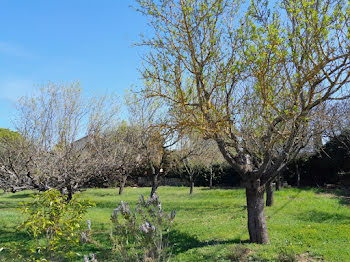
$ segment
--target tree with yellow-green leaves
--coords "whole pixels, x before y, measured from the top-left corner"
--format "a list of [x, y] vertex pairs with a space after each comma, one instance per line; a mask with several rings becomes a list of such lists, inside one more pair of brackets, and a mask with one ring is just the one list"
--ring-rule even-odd
[[331, 105], [349, 97], [350, 63], [349, 2], [341, 0], [330, 0], [308, 1], [286, 0], [270, 3], [266, 1], [251, 1], [249, 5], [240, 5], [241, 1], [221, 0], [137, 0], [139, 11], [150, 19], [150, 24], [154, 31], [151, 37], [139, 43], [150, 50], [144, 57], [144, 66], [141, 70], [143, 77], [147, 84], [144, 90], [146, 97], [156, 97], [162, 99], [173, 119], [168, 125], [175, 130], [200, 133], [206, 138], [214, 139], [224, 158], [241, 176], [245, 183], [248, 215], [248, 229], [251, 242], [258, 243], [269, 243], [265, 214], [264, 194], [266, 187], [311, 140], [310, 124], [315, 117], [323, 117], [317, 110], [326, 104]]

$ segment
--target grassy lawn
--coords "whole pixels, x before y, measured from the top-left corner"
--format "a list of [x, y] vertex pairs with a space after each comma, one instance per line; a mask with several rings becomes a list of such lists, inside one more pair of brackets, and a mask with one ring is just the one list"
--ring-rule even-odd
[[[350, 210], [343, 198], [334, 195], [322, 193], [315, 189], [302, 190], [298, 189], [285, 189], [275, 193], [275, 205], [266, 209], [267, 221], [271, 245], [257, 245], [248, 243], [247, 220], [244, 189], [230, 190], [209, 190], [205, 188], [195, 188], [194, 195], [189, 197], [189, 188], [160, 187], [158, 193], [164, 209], [168, 211], [175, 209], [177, 213], [171, 237], [175, 245], [173, 249], [173, 261], [236, 261], [239, 253], [244, 253], [251, 257], [251, 261], [281, 261], [283, 256], [287, 259], [288, 254], [295, 254], [299, 261], [350, 261]], [[123, 196], [119, 197], [117, 189], [91, 189], [82, 193], [84, 198], [88, 198], [96, 203], [96, 207], [91, 208], [86, 217], [90, 219], [97, 238], [105, 244], [108, 251], [108, 234], [101, 234], [104, 232], [108, 233], [111, 227], [110, 218], [113, 210], [121, 200], [125, 201], [134, 206], [140, 194], [149, 195], [150, 188], [126, 188]], [[0, 245], [11, 241], [27, 243], [33, 240], [24, 232], [15, 229], [23, 217], [18, 210], [19, 202], [30, 200], [28, 191], [14, 194], [0, 194]], [[111, 261], [110, 253], [89, 245], [82, 248], [79, 252], [83, 254], [96, 253], [98, 261]], [[10, 260], [6, 252], [0, 252], [0, 261], [21, 261], [19, 260]]]

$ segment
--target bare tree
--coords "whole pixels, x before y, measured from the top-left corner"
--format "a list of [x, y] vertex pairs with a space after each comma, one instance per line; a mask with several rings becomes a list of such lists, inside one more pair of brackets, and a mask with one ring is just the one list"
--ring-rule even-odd
[[204, 169], [209, 163], [205, 156], [206, 156], [208, 152], [208, 148], [209, 144], [199, 136], [195, 134], [189, 135], [182, 135], [180, 139], [177, 141], [176, 148], [178, 153], [177, 154], [176, 164], [178, 173], [185, 176], [189, 183], [190, 187], [190, 195], [192, 195], [194, 189], [195, 181], [198, 175], [203, 174]]
[[149, 47], [151, 51], [144, 57], [145, 65], [142, 71], [143, 78], [151, 84], [145, 87], [148, 97], [157, 97], [167, 105], [174, 119], [169, 125], [174, 129], [201, 132], [205, 137], [215, 139], [224, 158], [241, 176], [245, 183], [248, 214], [248, 229], [251, 242], [268, 244], [269, 240], [266, 223], [264, 196], [265, 188], [308, 143], [312, 137], [309, 130], [311, 120], [319, 107], [330, 101], [335, 102], [349, 97], [350, 62], [349, 19], [349, 4], [342, 0], [303, 1], [283, 0], [271, 9], [267, 1], [252, 1], [250, 6], [238, 6], [238, 1], [177, 0], [145, 1], [139, 0], [139, 11], [149, 17], [154, 33], [149, 39], [145, 39], [141, 44]]
[[205, 149], [201, 155], [201, 156], [204, 160], [203, 163], [205, 167], [209, 170], [209, 188], [212, 189], [213, 187], [213, 180], [215, 179], [214, 166], [215, 165], [220, 165], [224, 163], [225, 161], [221, 154], [215, 141], [213, 140], [206, 140], [205, 142], [206, 144]]
[[30, 158], [28, 152], [32, 150], [31, 146], [28, 143], [19, 133], [5, 129], [0, 129], [0, 188], [5, 191], [17, 192], [26, 189], [42, 189], [35, 179], [31, 174], [30, 169]]
[[[38, 93], [31, 96], [23, 97], [18, 104], [18, 116], [16, 122], [16, 129], [26, 142], [27, 146], [20, 151], [25, 155], [27, 171], [35, 182], [42, 188], [46, 188], [54, 187], [68, 194], [70, 200], [73, 193], [80, 189], [86, 181], [89, 173], [86, 168], [90, 161], [90, 154], [87, 148], [89, 145], [89, 137], [94, 134], [99, 133], [105, 128], [107, 123], [110, 123], [115, 116], [117, 107], [113, 104], [112, 98], [108, 99], [104, 97], [100, 99], [95, 99], [87, 100], [82, 97], [80, 88], [78, 83], [73, 83], [70, 85], [62, 85], [49, 83], [40, 89]], [[78, 140], [82, 136], [86, 138]]]
[[171, 152], [171, 148], [177, 141], [176, 133], [166, 127], [165, 123], [169, 121], [167, 112], [164, 112], [161, 104], [158, 99], [147, 99], [141, 94], [138, 96], [134, 93], [127, 98], [127, 103], [130, 117], [129, 121], [132, 128], [140, 130], [141, 149], [143, 161], [152, 179], [151, 197], [155, 194], [159, 185], [159, 180], [160, 176], [165, 176], [171, 168], [171, 162], [169, 159]]
[[93, 155], [91, 163], [91, 169], [94, 173], [98, 173], [106, 179], [106, 180], [119, 181], [119, 195], [122, 194], [128, 177], [141, 166], [143, 160], [140, 135], [141, 137], [141, 131], [136, 127], [130, 127], [125, 121], [114, 127], [106, 131], [102, 134], [92, 137], [91, 142], [91, 152]]

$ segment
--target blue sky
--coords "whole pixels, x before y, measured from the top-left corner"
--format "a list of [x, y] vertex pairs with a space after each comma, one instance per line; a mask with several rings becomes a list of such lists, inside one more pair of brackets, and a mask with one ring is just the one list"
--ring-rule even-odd
[[0, 128], [13, 128], [11, 122], [14, 112], [14, 103], [19, 97], [33, 92], [36, 86], [50, 82], [68, 83], [74, 81], [79, 81], [85, 95], [91, 96], [113, 92], [122, 96], [125, 90], [134, 84], [139, 84], [139, 74], [137, 70], [140, 66], [142, 50], [131, 45], [138, 41], [140, 32], [145, 34], [147, 27], [145, 18], [130, 7], [132, 0], [34, 0], [30, 1], [12, 0], [0, 0]]

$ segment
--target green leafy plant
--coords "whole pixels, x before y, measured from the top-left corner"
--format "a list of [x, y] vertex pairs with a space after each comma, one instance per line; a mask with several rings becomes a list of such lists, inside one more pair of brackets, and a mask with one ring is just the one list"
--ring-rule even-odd
[[88, 200], [81, 200], [78, 195], [74, 195], [72, 199], [69, 202], [66, 195], [62, 195], [58, 190], [50, 189], [48, 191], [35, 195], [33, 201], [22, 203], [21, 212], [29, 217], [22, 223], [20, 227], [25, 229], [30, 235], [39, 240], [36, 248], [36, 253], [47, 254], [54, 256], [58, 254], [61, 256], [71, 256], [74, 252], [67, 250], [68, 249], [79, 244], [79, 239], [82, 231], [81, 226], [84, 214], [86, 213], [88, 208], [93, 206], [93, 203]]
[[135, 210], [131, 210], [128, 203], [121, 201], [119, 206], [114, 210], [111, 219], [112, 222], [115, 226], [110, 234], [114, 244], [114, 250], [118, 255], [118, 257], [122, 257], [124, 261], [169, 261], [171, 254], [169, 246], [169, 233], [175, 217], [175, 211], [173, 211], [169, 214], [164, 213], [162, 209], [161, 203], [156, 195], [150, 198], [146, 199], [141, 195]]

